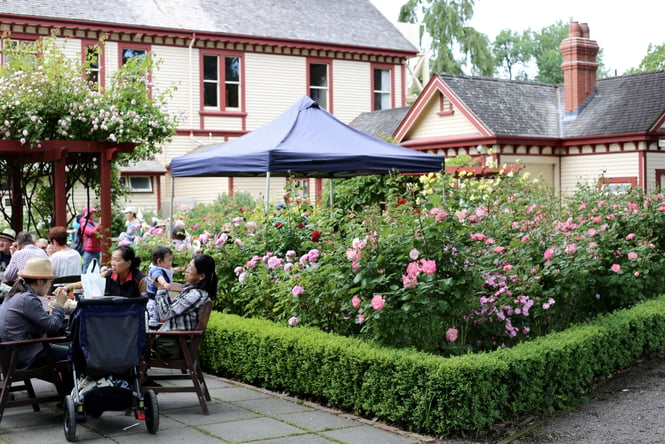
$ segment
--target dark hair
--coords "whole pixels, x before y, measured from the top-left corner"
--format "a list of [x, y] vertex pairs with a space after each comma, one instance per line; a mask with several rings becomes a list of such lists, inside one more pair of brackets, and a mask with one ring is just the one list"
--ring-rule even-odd
[[205, 278], [195, 286], [198, 288], [204, 290], [208, 293], [208, 297], [213, 301], [217, 295], [217, 288], [218, 278], [216, 272], [216, 267], [215, 260], [210, 255], [204, 254], [198, 254], [193, 257], [194, 265], [198, 273], [205, 274]]
[[58, 245], [66, 245], [67, 243], [68, 234], [66, 228], [61, 226], [56, 226], [51, 228], [48, 233], [48, 237], [49, 241], [55, 240]]
[[35, 278], [19, 277], [14, 283], [10, 291], [4, 296], [4, 301], [6, 301], [18, 293], [21, 293], [29, 291], [28, 286], [39, 280]]
[[34, 239], [30, 231], [20, 231], [16, 237], [16, 241], [17, 245], [22, 247], [27, 245], [34, 244]]
[[170, 248], [163, 246], [156, 246], [152, 251], [152, 261], [155, 265], [157, 262], [157, 260], [164, 260], [164, 258], [168, 255], [173, 255], [172, 251]]
[[130, 246], [126, 245], [122, 245], [115, 248], [114, 251], [120, 251], [123, 259], [131, 262], [130, 267], [131, 271], [137, 270], [141, 263], [141, 258], [136, 256], [134, 249]]

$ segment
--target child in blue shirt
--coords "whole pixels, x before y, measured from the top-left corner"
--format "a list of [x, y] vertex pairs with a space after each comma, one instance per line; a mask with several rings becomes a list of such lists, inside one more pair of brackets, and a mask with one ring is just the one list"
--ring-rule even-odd
[[156, 246], [152, 252], [152, 261], [149, 268], [146, 289], [147, 294], [150, 299], [147, 304], [146, 308], [148, 315], [148, 325], [150, 329], [155, 329], [159, 327], [159, 318], [155, 301], [155, 297], [157, 290], [157, 285], [170, 291], [180, 291], [182, 288], [182, 284], [172, 282], [174, 271], [173, 266], [173, 255], [170, 248], [163, 246]]

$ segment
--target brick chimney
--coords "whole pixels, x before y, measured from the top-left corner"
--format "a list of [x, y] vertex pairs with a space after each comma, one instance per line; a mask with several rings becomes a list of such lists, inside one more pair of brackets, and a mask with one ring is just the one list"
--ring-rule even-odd
[[596, 72], [599, 65], [596, 58], [599, 48], [597, 42], [589, 38], [589, 26], [585, 23], [571, 22], [569, 26], [569, 37], [561, 42], [560, 49], [563, 56], [563, 62], [562, 66], [564, 74], [564, 94], [566, 111], [571, 112], [578, 110], [594, 92], [596, 83]]

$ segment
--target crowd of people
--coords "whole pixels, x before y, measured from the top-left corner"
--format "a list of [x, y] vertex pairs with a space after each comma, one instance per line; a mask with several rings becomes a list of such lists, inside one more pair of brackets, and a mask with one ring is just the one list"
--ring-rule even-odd
[[[77, 222], [73, 237], [73, 246], [80, 246], [82, 253], [68, 244], [69, 233], [66, 227], [56, 226], [48, 230], [48, 238], [38, 245], [30, 231], [21, 231], [17, 234], [10, 227], [0, 231], [0, 277], [3, 297], [0, 297], [0, 342], [42, 337], [61, 330], [67, 313], [65, 304], [74, 290], [84, 290], [82, 281], [74, 279], [60, 286], [54, 286], [53, 281], [59, 277], [73, 277], [85, 275], [92, 260], [100, 261], [101, 253], [100, 224], [95, 220], [98, 212], [94, 207], [86, 207]], [[201, 309], [206, 300], [215, 298], [217, 290], [216, 260], [205, 254], [196, 254], [185, 270], [183, 283], [174, 282], [173, 253], [168, 245], [155, 247], [147, 274], [140, 270], [141, 258], [137, 256], [131, 245], [141, 228], [134, 208], [129, 207], [124, 210], [127, 224], [118, 245], [111, 253], [110, 267], [100, 269], [100, 275], [105, 281], [104, 295], [132, 298], [147, 296], [147, 326], [154, 330], [193, 329], [198, 323]], [[42, 364], [46, 356], [39, 346], [21, 353], [19, 368], [33, 368]], [[173, 247], [186, 240], [184, 226], [176, 225], [173, 229]], [[53, 344], [50, 351], [57, 360], [65, 360], [67, 347]], [[165, 338], [157, 338], [158, 348], [176, 353]], [[53, 302], [48, 309], [42, 298], [52, 292]]]

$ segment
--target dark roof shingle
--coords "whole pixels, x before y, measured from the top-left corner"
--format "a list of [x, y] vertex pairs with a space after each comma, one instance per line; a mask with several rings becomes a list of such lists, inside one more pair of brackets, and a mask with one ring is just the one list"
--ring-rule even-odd
[[23, 15], [100, 23], [146, 26], [155, 28], [228, 34], [333, 44], [401, 51], [417, 52], [416, 48], [368, 0], [245, 0], [241, 2], [224, 0], [35, 0], [0, 0], [0, 14]]

